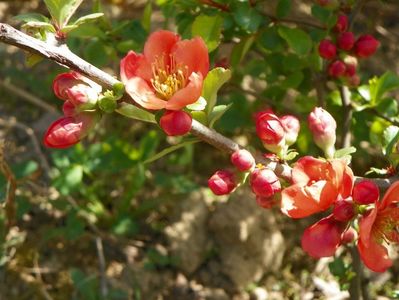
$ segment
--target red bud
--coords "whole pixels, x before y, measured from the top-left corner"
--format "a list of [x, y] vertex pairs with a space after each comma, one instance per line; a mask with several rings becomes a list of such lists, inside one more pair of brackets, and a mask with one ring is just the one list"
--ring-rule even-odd
[[321, 41], [318, 48], [319, 54], [322, 58], [329, 60], [335, 58], [337, 50], [335, 45], [329, 40], [325, 39]]
[[345, 32], [348, 28], [349, 23], [348, 21], [348, 17], [345, 15], [339, 15], [337, 21], [337, 22], [334, 28], [335, 31], [340, 33]]
[[338, 37], [337, 44], [340, 49], [347, 51], [351, 50], [355, 43], [355, 37], [353, 33], [351, 32], [344, 32]]
[[352, 192], [353, 200], [358, 204], [359, 204], [363, 205], [375, 203], [379, 198], [379, 190], [375, 183], [371, 181], [367, 180], [364, 180], [354, 186], [353, 193]]
[[208, 183], [209, 188], [210, 188], [215, 195], [225, 195], [229, 194], [233, 191], [236, 186], [234, 175], [232, 172], [225, 170], [219, 170], [209, 178]]
[[333, 77], [337, 78], [342, 76], [345, 75], [346, 70], [346, 66], [345, 63], [339, 60], [337, 60], [330, 64], [328, 68], [328, 74], [332, 77]]
[[267, 197], [271, 197], [276, 193], [281, 191], [281, 185], [279, 180], [275, 173], [272, 170], [264, 168], [265, 169], [257, 169], [252, 172], [250, 180], [250, 184], [253, 192], [258, 196]]
[[192, 123], [192, 119], [191, 115], [183, 111], [166, 111], [160, 119], [160, 126], [163, 130], [168, 136], [178, 136], [183, 135], [187, 133], [191, 130]]
[[354, 51], [356, 56], [360, 58], [365, 58], [370, 56], [374, 54], [379, 46], [379, 42], [371, 35], [364, 35], [360, 37], [359, 37], [355, 44], [355, 48]]
[[355, 212], [352, 199], [339, 199], [341, 200], [337, 200], [334, 206], [333, 213], [335, 219], [342, 222], [347, 222], [351, 220], [354, 216]]
[[255, 160], [251, 153], [248, 151], [244, 149], [240, 149], [235, 152], [231, 155], [231, 162], [236, 166], [238, 170], [243, 172], [248, 171], [253, 167], [255, 166]]

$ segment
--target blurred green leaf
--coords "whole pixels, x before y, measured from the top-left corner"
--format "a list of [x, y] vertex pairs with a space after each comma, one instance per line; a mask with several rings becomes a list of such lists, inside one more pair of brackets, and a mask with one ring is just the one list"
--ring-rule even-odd
[[198, 36], [202, 37], [206, 44], [209, 52], [211, 52], [217, 48], [220, 43], [221, 32], [223, 23], [223, 18], [219, 15], [211, 16], [201, 14], [201, 15], [197, 16], [194, 21], [192, 25], [192, 37]]
[[156, 123], [155, 118], [155, 116], [151, 113], [145, 110], [141, 109], [134, 105], [126, 103], [121, 103], [117, 109], [115, 111], [124, 116], [130, 118], [135, 119], [146, 122], [155, 123]]
[[252, 33], [257, 31], [264, 17], [254, 8], [250, 5], [249, 5], [248, 1], [244, 2], [240, 2], [236, 1], [238, 2], [233, 2], [234, 7], [233, 8], [233, 15], [234, 19], [239, 26], [244, 30], [248, 32]]
[[143, 12], [141, 20], [142, 27], [148, 32], [150, 32], [151, 28], [151, 18], [153, 11], [152, 5], [152, 1], [150, 0], [148, 0]]
[[387, 72], [379, 78], [375, 78], [369, 81], [370, 88], [370, 92], [371, 104], [375, 105], [379, 103], [378, 102], [382, 100], [384, 95], [388, 92], [399, 88], [399, 76], [390, 71]]
[[288, 44], [293, 51], [300, 55], [305, 55], [309, 53], [312, 47], [312, 42], [308, 34], [302, 30], [298, 28], [292, 28], [281, 26], [280, 26], [278, 30], [278, 31], [280, 35]]
[[232, 105], [232, 103], [228, 104], [230, 105], [219, 105], [214, 107], [212, 111], [209, 115], [209, 127], [212, 128], [217, 121], [223, 116]]
[[24, 14], [21, 14], [14, 17], [12, 18], [18, 21], [29, 22], [44, 22], [49, 23], [50, 21], [47, 17], [41, 14], [35, 13], [28, 13]]
[[143, 162], [145, 164], [147, 164], [159, 159], [185, 146], [199, 142], [200, 140], [196, 138], [188, 140], [187, 140], [176, 145], [174, 145], [165, 149], [153, 156]]
[[232, 68], [236, 68], [240, 63], [247, 53], [251, 47], [255, 40], [255, 36], [251, 35], [242, 39], [239, 43], [234, 46], [231, 54], [230, 61]]

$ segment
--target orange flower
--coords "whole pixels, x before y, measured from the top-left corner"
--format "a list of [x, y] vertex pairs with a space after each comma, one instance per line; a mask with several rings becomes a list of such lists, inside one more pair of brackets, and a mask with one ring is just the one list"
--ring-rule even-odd
[[376, 272], [383, 272], [392, 265], [392, 261], [388, 256], [388, 252], [383, 242], [399, 243], [399, 207], [396, 205], [399, 201], [399, 182], [396, 182], [390, 187], [381, 201], [376, 201], [375, 206], [368, 214], [362, 217], [359, 223], [359, 233], [358, 248], [361, 258], [366, 266], [370, 269]]
[[327, 209], [334, 203], [340, 194], [344, 199], [350, 196], [352, 191], [354, 180], [354, 176], [352, 171], [343, 160], [336, 159], [328, 161], [314, 158], [310, 156], [305, 156], [298, 160], [292, 171], [292, 185], [286, 188], [282, 191], [281, 208], [282, 212], [292, 218], [302, 218]]
[[197, 101], [201, 95], [203, 83], [209, 69], [209, 61], [208, 52], [205, 43], [201, 38], [197, 37], [190, 40], [181, 40], [179, 35], [169, 31], [158, 31], [151, 34], [145, 44], [143, 54], [137, 54], [131, 50], [122, 60], [120, 64], [121, 70], [121, 78], [126, 87], [126, 91], [133, 99], [133, 100], [144, 108], [158, 110], [162, 109], [173, 110], [181, 110], [186, 106]]

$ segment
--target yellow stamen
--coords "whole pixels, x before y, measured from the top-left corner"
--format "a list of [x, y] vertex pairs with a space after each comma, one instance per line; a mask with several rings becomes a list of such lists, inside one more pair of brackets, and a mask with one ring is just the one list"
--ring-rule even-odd
[[170, 54], [170, 64], [165, 64], [165, 60], [163, 54], [161, 57], [157, 57], [152, 65], [152, 69], [153, 77], [151, 80], [152, 85], [158, 97], [167, 100], [171, 98], [177, 91], [185, 87], [187, 83], [188, 71], [188, 67], [176, 63], [174, 56]]

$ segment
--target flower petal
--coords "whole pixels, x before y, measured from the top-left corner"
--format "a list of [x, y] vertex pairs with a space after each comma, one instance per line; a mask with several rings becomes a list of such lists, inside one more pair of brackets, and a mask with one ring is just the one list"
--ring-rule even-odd
[[152, 70], [151, 65], [147, 59], [141, 54], [137, 54], [133, 51], [129, 51], [127, 55], [121, 60], [120, 65], [120, 73], [122, 82], [126, 83], [130, 78], [135, 77], [141, 77], [149, 82], [152, 77]]
[[309, 197], [307, 193], [305, 193], [304, 188], [300, 185], [293, 185], [284, 189], [281, 194], [281, 211], [288, 216], [292, 218], [302, 218], [310, 215], [319, 210], [318, 205]]
[[158, 110], [160, 109], [164, 109], [167, 103], [167, 102], [157, 97], [154, 92], [145, 80], [139, 77], [132, 77], [125, 83], [125, 87], [126, 91], [132, 98], [136, 103], [145, 108], [150, 109]]
[[379, 205], [379, 209], [381, 209], [381, 210], [389, 206], [394, 203], [398, 203], [399, 201], [399, 182], [396, 182], [392, 184], [385, 194], [380, 204]]
[[294, 167], [292, 171], [292, 177], [293, 183], [307, 184], [308, 182], [313, 180], [317, 181], [321, 179], [325, 179], [326, 175], [326, 171], [328, 164], [327, 162], [323, 160], [317, 159], [311, 156], [304, 156], [298, 160]]
[[168, 100], [166, 105], [166, 109], [171, 110], [179, 110], [183, 108], [187, 105], [194, 103], [198, 100], [201, 95], [202, 91], [203, 79], [201, 73], [192, 73], [188, 79], [189, 81], [187, 85], [183, 88], [179, 90]]
[[145, 44], [143, 53], [147, 60], [151, 63], [160, 58], [164, 56], [166, 64], [169, 64], [169, 55], [174, 45], [180, 40], [180, 36], [173, 32], [164, 30], [160, 30], [153, 33], [149, 36]]
[[330, 215], [309, 227], [305, 230], [301, 240], [301, 244], [304, 251], [308, 253], [311, 257], [317, 258], [333, 256], [336, 250], [339, 246], [341, 242], [341, 235], [345, 228], [345, 226], [335, 220], [332, 215]]
[[366, 247], [370, 247], [369, 246], [372, 241], [373, 237], [371, 236], [372, 234], [372, 228], [376, 219], [378, 211], [378, 208], [374, 208], [369, 214], [362, 217], [359, 222], [359, 238]]
[[358, 241], [358, 250], [361, 258], [364, 264], [371, 270], [375, 272], [385, 272], [388, 268], [392, 266], [392, 260], [389, 258], [387, 249], [382, 245], [372, 242], [369, 243], [367, 248], [360, 238]]
[[207, 48], [202, 38], [197, 37], [190, 40], [183, 40], [176, 43], [172, 50], [172, 54], [173, 54], [177, 64], [180, 64], [188, 67], [188, 73], [190, 74], [193, 72], [200, 72], [203, 78], [205, 78], [209, 70], [209, 57]]

